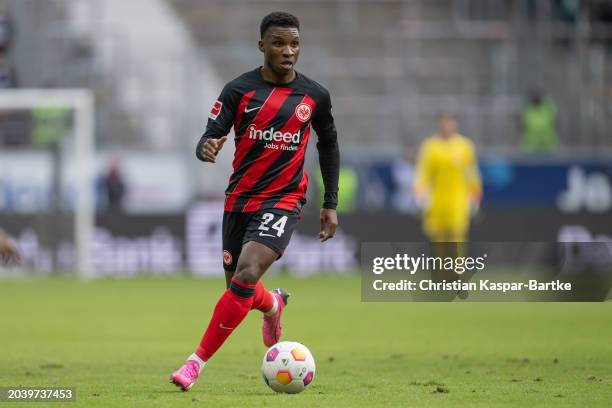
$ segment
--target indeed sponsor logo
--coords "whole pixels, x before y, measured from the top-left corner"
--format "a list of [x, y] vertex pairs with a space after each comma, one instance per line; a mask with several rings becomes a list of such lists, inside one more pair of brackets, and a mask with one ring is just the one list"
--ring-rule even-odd
[[294, 133], [287, 132], [283, 133], [279, 131], [275, 131], [273, 127], [269, 129], [265, 130], [258, 130], [255, 125], [251, 125], [248, 129], [248, 134], [250, 139], [271, 142], [273, 141], [276, 142], [294, 143], [299, 144], [301, 140], [301, 131]]

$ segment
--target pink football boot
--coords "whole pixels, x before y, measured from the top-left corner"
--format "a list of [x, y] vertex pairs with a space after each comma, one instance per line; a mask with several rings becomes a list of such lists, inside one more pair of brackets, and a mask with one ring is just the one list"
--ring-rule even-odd
[[282, 312], [288, 301], [290, 294], [281, 288], [277, 288], [272, 291], [273, 296], [275, 296], [278, 304], [278, 308], [275, 314], [271, 316], [264, 315], [262, 330], [263, 341], [266, 347], [270, 347], [277, 343], [280, 339], [282, 334], [281, 318]]
[[199, 363], [193, 360], [187, 360], [187, 362], [181, 367], [171, 375], [171, 382], [182, 389], [183, 391], [187, 391], [191, 389], [198, 377], [200, 372], [200, 367]]

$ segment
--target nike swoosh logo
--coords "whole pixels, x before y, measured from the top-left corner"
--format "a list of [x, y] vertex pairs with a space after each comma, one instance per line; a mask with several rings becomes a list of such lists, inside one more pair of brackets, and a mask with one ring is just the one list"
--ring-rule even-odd
[[257, 110], [261, 108], [261, 106], [257, 107], [256, 107], [249, 109], [246, 107], [245, 106], [244, 113], [249, 113], [255, 110]]
[[233, 328], [225, 326], [221, 323], [220, 322], [219, 327], [226, 330], [233, 330]]
[[260, 232], [259, 235], [259, 236], [266, 237], [276, 237], [275, 235], [263, 233], [264, 232]]

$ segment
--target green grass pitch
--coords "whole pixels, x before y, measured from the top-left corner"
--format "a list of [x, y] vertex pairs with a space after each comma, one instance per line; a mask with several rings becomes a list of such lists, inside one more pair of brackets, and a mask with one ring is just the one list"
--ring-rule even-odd
[[[87, 407], [139, 406], [154, 407], [274, 407], [445, 406], [450, 407], [537, 406], [612, 406], [612, 303], [360, 303], [359, 276], [346, 277], [288, 278], [265, 278], [267, 288], [283, 286], [293, 294], [284, 316], [284, 339], [302, 342], [312, 350], [318, 366], [315, 380], [305, 392], [295, 395], [279, 395], [268, 389], [261, 379], [260, 366], [265, 349], [261, 340], [259, 312], [252, 312], [207, 367], [202, 377], [190, 392], [183, 393], [167, 382], [170, 373], [195, 349], [208, 322], [210, 313], [223, 287], [222, 280], [202, 280], [185, 278], [78, 281], [69, 279], [0, 281], [0, 386], [76, 386], [77, 402], [50, 406]], [[47, 404], [0, 403], [4, 407], [43, 406]]]

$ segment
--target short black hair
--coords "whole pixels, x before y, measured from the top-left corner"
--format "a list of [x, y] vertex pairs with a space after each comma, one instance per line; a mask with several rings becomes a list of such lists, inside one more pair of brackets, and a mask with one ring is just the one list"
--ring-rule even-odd
[[265, 16], [262, 20], [260, 26], [260, 35], [262, 39], [265, 32], [270, 26], [287, 27], [296, 27], [299, 31], [300, 25], [299, 21], [297, 17], [287, 12], [277, 11], [278, 12], [273, 12]]

